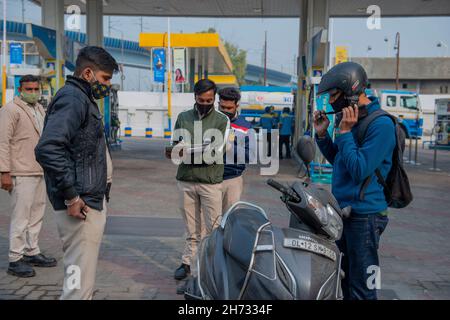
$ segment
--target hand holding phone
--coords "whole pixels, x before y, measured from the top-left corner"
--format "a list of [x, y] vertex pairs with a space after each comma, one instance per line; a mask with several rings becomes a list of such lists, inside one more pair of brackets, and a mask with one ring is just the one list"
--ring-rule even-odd
[[314, 128], [316, 132], [319, 137], [323, 137], [325, 136], [330, 123], [330, 122], [325, 112], [321, 110], [322, 111], [315, 111], [314, 114]]
[[342, 119], [339, 125], [340, 132], [341, 134], [345, 133], [350, 132], [353, 126], [358, 122], [359, 110], [358, 106], [355, 103], [355, 105], [347, 107], [342, 110], [342, 115], [343, 113]]

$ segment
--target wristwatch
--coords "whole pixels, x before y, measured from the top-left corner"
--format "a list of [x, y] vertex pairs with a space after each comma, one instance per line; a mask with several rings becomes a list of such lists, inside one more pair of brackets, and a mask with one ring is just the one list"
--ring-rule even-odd
[[80, 198], [78, 195], [75, 199], [75, 200], [72, 201], [68, 200], [64, 200], [64, 204], [68, 207], [69, 207], [73, 205], [80, 200]]

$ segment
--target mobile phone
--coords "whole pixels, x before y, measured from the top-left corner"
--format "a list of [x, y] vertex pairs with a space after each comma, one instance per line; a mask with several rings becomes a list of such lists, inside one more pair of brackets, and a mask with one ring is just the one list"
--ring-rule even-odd
[[[334, 115], [341, 114], [343, 111], [342, 110], [337, 112], [336, 111], [332, 111], [323, 113], [325, 115], [329, 115], [336, 114]], [[353, 109], [355, 109], [359, 107], [355, 104], [353, 104], [352, 108], [353, 106]]]

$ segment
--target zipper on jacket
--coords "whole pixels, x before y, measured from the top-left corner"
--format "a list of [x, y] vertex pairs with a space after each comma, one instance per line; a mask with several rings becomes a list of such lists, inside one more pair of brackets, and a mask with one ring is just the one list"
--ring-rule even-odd
[[92, 183], [92, 166], [89, 166], [89, 185], [93, 184]]
[[89, 185], [93, 184], [92, 183], [92, 157], [93, 156], [89, 155], [88, 170], [89, 181]]

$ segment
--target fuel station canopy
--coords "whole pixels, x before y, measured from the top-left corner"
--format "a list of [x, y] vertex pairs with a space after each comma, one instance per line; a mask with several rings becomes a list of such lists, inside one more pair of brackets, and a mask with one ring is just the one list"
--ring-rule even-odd
[[[103, 15], [145, 16], [169, 16], [192, 17], [285, 17], [298, 18], [301, 11], [303, 0], [130, 0], [126, 1], [120, 0], [103, 0]], [[445, 16], [450, 15], [449, 0], [332, 0], [328, 0], [329, 17], [363, 17], [368, 15], [366, 9], [373, 4], [381, 7], [381, 16]], [[64, 0], [64, 6], [78, 5], [84, 14], [86, 11], [86, 2], [91, 0]], [[35, 3], [41, 4], [46, 0], [31, 0]]]
[[[208, 78], [214, 81], [219, 85], [237, 85], [237, 78], [232, 74], [233, 66], [231, 60], [223, 43], [220, 38], [219, 34], [215, 33], [194, 33], [190, 34], [184, 33], [175, 33], [170, 35], [170, 44], [171, 48], [187, 48], [187, 59], [191, 75], [195, 81], [198, 79], [199, 75], [204, 76], [206, 72]], [[150, 50], [153, 48], [166, 48], [168, 45], [168, 33], [141, 33], [139, 39], [139, 46]]]

